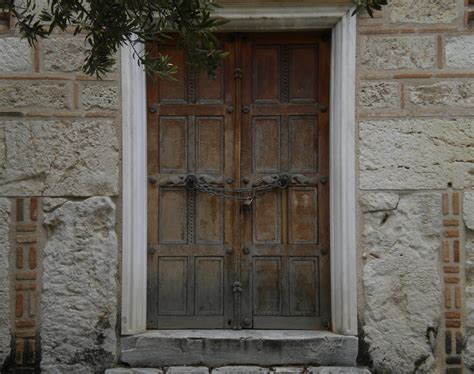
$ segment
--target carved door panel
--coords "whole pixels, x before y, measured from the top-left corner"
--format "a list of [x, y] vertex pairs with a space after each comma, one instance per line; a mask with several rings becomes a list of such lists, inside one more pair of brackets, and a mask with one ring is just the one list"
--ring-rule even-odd
[[329, 40], [310, 33], [300, 34], [255, 34], [242, 37], [242, 107], [241, 172], [242, 182], [249, 184], [263, 176], [287, 174], [291, 181], [288, 189], [276, 190], [253, 202], [250, 210], [241, 212], [241, 230], [243, 253], [241, 264], [242, 288], [242, 328], [271, 328], [282, 329], [327, 328], [330, 314], [329, 281], [328, 172], [328, 148], [329, 130], [326, 106], [328, 102]]
[[226, 43], [225, 47], [230, 53], [224, 64], [216, 73], [216, 79], [210, 79], [206, 73], [197, 72], [186, 64], [184, 51], [172, 45], [161, 45], [152, 49], [152, 53], [168, 54], [178, 69], [176, 80], [148, 79], [148, 172], [149, 176], [148, 193], [148, 300], [147, 304], [148, 328], [225, 328], [233, 313], [231, 280], [233, 281], [235, 263], [232, 252], [234, 239], [234, 204], [214, 196], [187, 190], [185, 184], [186, 175], [193, 175], [217, 186], [233, 186], [231, 178], [235, 174], [234, 159], [234, 127], [232, 111], [234, 86], [233, 69], [234, 60], [233, 46]]
[[[176, 81], [149, 79], [147, 84], [148, 112], [148, 300], [147, 304], [148, 328], [265, 328], [283, 329], [328, 328], [330, 312], [329, 285], [329, 258], [328, 119], [330, 40], [321, 33], [260, 33], [222, 35], [223, 45], [229, 54], [213, 81], [204, 73], [197, 73], [186, 64], [184, 52], [171, 44], [151, 47], [149, 52], [167, 54], [178, 67]], [[283, 175], [289, 177], [290, 185], [283, 189], [277, 188], [255, 199], [248, 205], [186, 188], [185, 180], [190, 174], [214, 187], [231, 189], [252, 187], [258, 181], [271, 181]]]

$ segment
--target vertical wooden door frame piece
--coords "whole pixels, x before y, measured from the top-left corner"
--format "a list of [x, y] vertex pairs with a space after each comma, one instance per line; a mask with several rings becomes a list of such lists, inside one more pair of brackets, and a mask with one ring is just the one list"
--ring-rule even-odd
[[[278, 5], [271, 1], [266, 1], [260, 6], [249, 0], [225, 4], [227, 0], [222, 0], [224, 7], [218, 10], [219, 15], [230, 20], [223, 31], [275, 31], [332, 28], [330, 131], [330, 206], [332, 330], [336, 333], [344, 335], [357, 335], [356, 237], [355, 212], [356, 200], [355, 177], [356, 160], [355, 147], [355, 69], [356, 17], [351, 16], [352, 9], [350, 5], [332, 5], [311, 4], [311, 1], [296, 3], [278, 1]], [[132, 335], [146, 331], [146, 267], [147, 250], [146, 246], [147, 212], [146, 111], [145, 74], [133, 58], [131, 48], [125, 45], [121, 51], [123, 170], [122, 207], [122, 308], [121, 335]]]

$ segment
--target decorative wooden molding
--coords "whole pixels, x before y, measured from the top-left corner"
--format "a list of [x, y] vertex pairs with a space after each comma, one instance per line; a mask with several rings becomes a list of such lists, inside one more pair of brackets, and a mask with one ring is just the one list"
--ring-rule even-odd
[[[298, 4], [292, 1], [266, 2], [262, 5], [241, 1], [231, 1], [216, 14], [231, 21], [221, 31], [272, 31], [333, 28], [331, 86], [331, 145], [331, 270], [332, 328], [335, 333], [357, 336], [356, 257], [355, 207], [356, 203], [355, 184], [355, 65], [356, 17], [351, 17], [351, 4], [324, 5], [319, 1], [314, 3], [305, 1]], [[146, 329], [146, 211], [146, 122], [145, 73], [138, 67], [129, 47], [123, 47], [122, 53], [123, 157], [123, 244], [122, 287], [122, 335], [140, 333]]]

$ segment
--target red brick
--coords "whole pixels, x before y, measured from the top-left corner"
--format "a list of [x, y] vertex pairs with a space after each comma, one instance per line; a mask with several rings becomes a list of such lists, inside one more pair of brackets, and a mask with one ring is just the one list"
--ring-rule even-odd
[[17, 242], [22, 244], [25, 243], [36, 243], [37, 239], [35, 235], [29, 234], [24, 235], [22, 234], [18, 234], [16, 237]]
[[461, 322], [458, 320], [447, 320], [445, 324], [446, 327], [451, 328], [459, 328], [461, 326]]
[[460, 319], [461, 317], [461, 316], [460, 312], [456, 311], [449, 311], [445, 313], [445, 318], [448, 319]]
[[37, 265], [37, 255], [36, 246], [30, 246], [29, 249], [28, 259], [29, 267], [31, 270], [36, 269]]
[[443, 215], [448, 215], [449, 213], [449, 198], [448, 193], [443, 193], [442, 200], [442, 209]]
[[36, 230], [36, 224], [18, 224], [16, 227], [16, 231], [19, 232], [32, 232]]
[[460, 307], [461, 309], [461, 292], [460, 287], [456, 286], [455, 289], [455, 307], [459, 309]]
[[16, 317], [20, 317], [23, 315], [24, 307], [24, 295], [21, 293], [17, 293], [16, 298], [15, 311], [15, 315]]
[[24, 263], [23, 247], [22, 246], [18, 246], [17, 248], [16, 255], [16, 265], [18, 269], [23, 269]]
[[443, 221], [443, 225], [446, 226], [459, 226], [459, 220], [455, 219], [444, 219]]
[[456, 238], [460, 236], [459, 230], [447, 230], [444, 232], [444, 236], [450, 238]]
[[30, 212], [30, 216], [31, 220], [35, 221], [37, 220], [38, 210], [38, 200], [36, 197], [32, 197], [31, 199]]
[[445, 277], [444, 280], [445, 283], [450, 284], [455, 284], [459, 283], [460, 279], [457, 277]]
[[36, 323], [36, 321], [34, 320], [16, 320], [16, 327], [22, 328], [23, 327], [35, 327]]
[[459, 266], [444, 266], [444, 272], [447, 273], [459, 273], [460, 271]]
[[36, 290], [36, 284], [34, 283], [17, 283], [16, 286], [16, 290]]
[[445, 288], [444, 298], [445, 296], [445, 308], [450, 309], [452, 305], [452, 301], [451, 288], [447, 286]]
[[37, 302], [36, 293], [32, 292], [30, 293], [29, 294], [29, 305], [28, 312], [30, 317], [35, 317], [36, 313], [36, 304]]
[[458, 215], [460, 212], [460, 201], [459, 194], [458, 192], [454, 192], [452, 195], [452, 212], [454, 215]]
[[460, 261], [460, 241], [458, 240], [454, 240], [453, 247], [453, 252], [454, 262], [459, 263]]
[[37, 275], [36, 272], [28, 271], [30, 272], [20, 272], [16, 274], [16, 279], [19, 280], [35, 280]]
[[24, 203], [23, 198], [17, 198], [16, 201], [16, 221], [18, 222], [22, 222], [24, 219]]
[[444, 262], [448, 262], [450, 261], [449, 244], [448, 240], [443, 240], [442, 247], [442, 254], [443, 260]]

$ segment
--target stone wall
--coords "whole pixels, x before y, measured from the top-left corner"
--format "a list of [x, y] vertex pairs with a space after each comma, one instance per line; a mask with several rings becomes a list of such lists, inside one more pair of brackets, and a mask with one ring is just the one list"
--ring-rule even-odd
[[0, 367], [41, 371], [47, 373], [86, 373], [99, 372], [116, 362], [118, 302], [118, 268], [119, 246], [116, 230], [116, 206], [120, 190], [120, 95], [119, 68], [100, 82], [80, 72], [85, 53], [83, 39], [66, 34], [58, 34], [32, 48], [11, 29], [4, 27], [0, 29], [0, 348]]
[[[467, 341], [464, 364], [474, 370], [474, 341], [471, 330], [463, 330], [473, 324], [469, 316], [474, 314], [474, 302], [470, 300], [472, 281], [467, 277], [467, 291], [466, 316], [463, 315], [464, 259], [464, 232], [462, 222], [462, 194], [472, 194], [474, 167], [474, 119], [472, 110], [474, 103], [474, 37], [464, 14], [468, 3], [461, 0], [392, 0], [373, 20], [366, 16], [359, 16], [357, 54], [357, 91], [360, 213], [363, 223], [359, 247], [361, 256], [359, 309], [361, 348], [359, 360], [380, 373], [432, 373], [439, 372], [460, 373], [463, 342]], [[470, 235], [468, 231], [466, 249], [469, 257]]]

